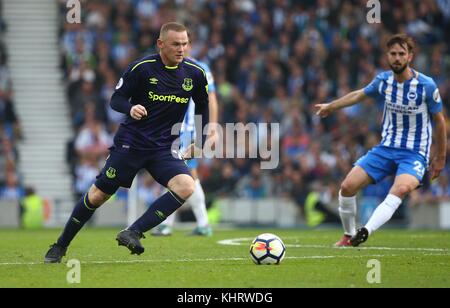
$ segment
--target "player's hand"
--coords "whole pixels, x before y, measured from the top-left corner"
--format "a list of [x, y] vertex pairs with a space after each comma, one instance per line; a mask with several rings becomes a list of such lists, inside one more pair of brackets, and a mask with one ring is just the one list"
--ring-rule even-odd
[[328, 117], [334, 110], [332, 107], [331, 103], [327, 103], [329, 104], [316, 104], [314, 107], [319, 110], [315, 114], [323, 118]]
[[432, 181], [439, 177], [440, 173], [441, 173], [445, 166], [445, 158], [442, 158], [436, 157], [432, 160], [430, 168], [430, 175], [431, 181]]
[[189, 145], [189, 146], [181, 155], [183, 160], [190, 160], [197, 157], [201, 157], [200, 156], [202, 150], [196, 147], [194, 143], [193, 143]]
[[211, 126], [208, 134], [206, 142], [208, 142], [208, 144], [212, 145], [212, 148], [215, 148], [215, 145], [218, 141], [219, 143], [219, 134], [215, 125], [218, 125], [216, 124], [212, 126]]
[[131, 108], [130, 113], [130, 115], [133, 119], [137, 120], [141, 120], [142, 118], [147, 116], [147, 111], [145, 107], [141, 105], [135, 105]]

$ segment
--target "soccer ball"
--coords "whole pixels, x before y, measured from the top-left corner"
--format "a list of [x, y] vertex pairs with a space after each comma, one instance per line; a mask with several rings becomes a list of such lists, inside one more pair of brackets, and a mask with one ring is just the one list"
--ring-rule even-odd
[[267, 233], [259, 235], [255, 238], [250, 247], [250, 253], [251, 257], [255, 264], [259, 265], [264, 264], [270, 265], [271, 264], [280, 264], [284, 258], [286, 249], [284, 244], [281, 239], [277, 236], [273, 234]]

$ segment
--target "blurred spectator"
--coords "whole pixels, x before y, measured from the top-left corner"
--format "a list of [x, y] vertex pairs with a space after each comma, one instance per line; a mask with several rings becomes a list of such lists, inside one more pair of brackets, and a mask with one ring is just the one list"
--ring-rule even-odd
[[139, 198], [143, 201], [144, 201], [146, 205], [150, 205], [151, 204], [157, 199], [165, 192], [165, 188], [163, 187], [154, 180], [147, 172], [143, 172], [141, 175], [140, 173], [138, 189]]
[[23, 196], [24, 193], [19, 181], [18, 175], [16, 174], [14, 170], [10, 169], [8, 171], [7, 169], [5, 183], [3, 186], [0, 186], [0, 199], [5, 200], [12, 200], [16, 201], [20, 200]]
[[288, 131], [283, 140], [283, 149], [290, 158], [294, 159], [300, 155], [306, 152], [309, 146], [310, 142], [310, 135], [305, 131], [303, 126], [299, 119], [294, 119], [292, 124], [292, 128]]
[[437, 180], [431, 183], [431, 187], [430, 188], [433, 198], [432, 202], [434, 203], [445, 202], [450, 200], [450, 186], [449, 177], [447, 173], [443, 173]]
[[449, 175], [447, 171], [446, 171], [436, 180], [431, 183], [428, 188], [422, 188], [413, 192], [410, 198], [408, 205], [412, 207], [417, 206], [421, 204], [438, 204], [442, 202], [446, 202], [450, 201], [450, 188]]
[[272, 189], [272, 185], [270, 177], [266, 173], [260, 169], [260, 165], [258, 163], [254, 163], [251, 167], [251, 172], [243, 177], [237, 184], [237, 192], [240, 197], [244, 197], [254, 199], [260, 199], [264, 198], [269, 197]]
[[0, 200], [19, 200], [23, 194], [20, 178], [16, 168], [19, 157], [16, 146], [18, 141], [22, 140], [22, 134], [20, 122], [15, 110], [13, 91], [11, 76], [7, 63], [8, 59], [5, 46], [3, 42], [3, 33], [7, 26], [1, 17], [2, 15], [2, 6], [0, 2]]
[[80, 132], [75, 141], [75, 149], [79, 157], [87, 156], [92, 155], [98, 160], [106, 156], [108, 152], [108, 148], [112, 145], [112, 139], [106, 130], [103, 123], [99, 121], [95, 118], [95, 106], [92, 104], [87, 104], [85, 110], [87, 111], [85, 112], [86, 118], [84, 124], [81, 129]]
[[41, 229], [44, 225], [44, 200], [39, 196], [35, 192], [34, 188], [28, 187], [25, 190], [25, 195], [21, 202], [21, 216], [22, 227], [26, 229]]
[[11, 139], [18, 140], [22, 138], [19, 120], [16, 114], [14, 104], [12, 98], [12, 83], [9, 71], [7, 67], [2, 63], [0, 63], [0, 122], [2, 122], [7, 133]]
[[[129, 62], [148, 53], [156, 52], [155, 44], [161, 24], [170, 20], [185, 21], [195, 39], [192, 55], [210, 65], [215, 76], [220, 107], [218, 120], [222, 123], [277, 122], [281, 123], [281, 142], [280, 164], [270, 177], [271, 185], [266, 185], [264, 179], [253, 174], [252, 162], [247, 159], [216, 160], [201, 164], [199, 170], [207, 194], [211, 196], [244, 195], [259, 197], [271, 195], [289, 197], [304, 205], [307, 195], [312, 191], [311, 184], [328, 191], [330, 186], [337, 186], [358, 158], [379, 140], [380, 124], [384, 106], [371, 100], [341, 111], [326, 119], [315, 117], [314, 104], [327, 102], [356, 88], [361, 88], [368, 84], [379, 70], [389, 70], [384, 58], [384, 40], [396, 32], [408, 32], [418, 41], [414, 67], [437, 80], [444, 102], [450, 97], [450, 32], [449, 1], [439, 0], [382, 2], [383, 24], [367, 24], [365, 17], [365, 2], [357, 1], [288, 1], [223, 0], [213, 1], [124, 0], [106, 1], [89, 1], [84, 22], [73, 26], [64, 23], [61, 35], [61, 44], [68, 84], [68, 90], [75, 129], [86, 123], [78, 133], [77, 155], [92, 153], [99, 156], [105, 152], [109, 143], [105, 128], [112, 134], [123, 117], [109, 110], [109, 101], [120, 76]], [[224, 148], [243, 148], [247, 154], [254, 143], [247, 140], [239, 140], [238, 144], [230, 144], [228, 138]], [[92, 109], [89, 104], [95, 104], [96, 117], [101, 123], [87, 124]], [[61, 18], [65, 18], [62, 0]]]
[[87, 154], [81, 156], [80, 161], [75, 167], [74, 174], [75, 172], [75, 190], [76, 196], [80, 199], [84, 193], [90, 189], [91, 185], [95, 182], [96, 178], [100, 171], [99, 163], [95, 155], [90, 153], [89, 154], [85, 153]]
[[15, 172], [16, 163], [17, 155], [14, 148], [11, 140], [5, 131], [3, 126], [0, 121], [0, 185], [5, 185], [8, 173]]
[[329, 206], [332, 197], [330, 189], [318, 182], [314, 182], [311, 186], [311, 191], [306, 197], [304, 208], [304, 214], [306, 222], [309, 227], [315, 227], [323, 223], [339, 223], [340, 221], [339, 215], [331, 210]]
[[85, 108], [94, 109], [95, 113], [101, 114], [100, 121], [104, 119], [103, 115], [100, 113], [104, 111], [104, 105], [103, 105], [99, 94], [96, 90], [93, 80], [81, 80], [80, 90], [72, 99], [72, 111], [74, 122], [75, 127], [79, 127], [83, 123], [83, 119], [86, 111]]
[[232, 196], [234, 195], [234, 189], [239, 176], [238, 172], [230, 162], [225, 162], [222, 166], [222, 162], [215, 159], [211, 167], [209, 176], [205, 177], [206, 179], [204, 187], [206, 195], [213, 194], [217, 197]]

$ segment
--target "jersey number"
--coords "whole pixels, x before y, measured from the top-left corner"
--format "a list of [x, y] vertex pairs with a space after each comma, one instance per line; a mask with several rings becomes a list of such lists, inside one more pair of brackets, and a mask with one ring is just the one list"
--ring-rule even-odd
[[418, 161], [415, 161], [414, 163], [415, 167], [413, 168], [416, 172], [419, 177], [423, 177], [425, 172], [425, 169], [422, 163]]

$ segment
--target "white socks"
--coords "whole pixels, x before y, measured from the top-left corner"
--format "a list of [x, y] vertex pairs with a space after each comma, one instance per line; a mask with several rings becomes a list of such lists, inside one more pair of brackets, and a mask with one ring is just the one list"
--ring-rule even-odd
[[386, 198], [377, 208], [372, 215], [369, 221], [365, 227], [369, 232], [370, 235], [391, 219], [396, 210], [397, 210], [402, 202], [402, 199], [390, 193]]
[[[193, 194], [186, 200], [185, 205], [191, 206], [192, 209], [197, 222], [198, 227], [206, 227], [208, 224], [208, 219], [205, 200], [205, 195], [203, 189], [201, 185], [200, 180], [197, 179], [195, 182], [195, 189]], [[167, 218], [163, 223], [164, 224], [170, 227], [173, 227], [175, 220], [177, 211], [175, 212]]]
[[208, 224], [208, 219], [205, 200], [205, 195], [199, 179], [198, 178], [195, 182], [195, 188], [194, 192], [191, 196], [186, 202], [186, 203], [190, 205], [192, 209], [197, 222], [198, 227], [206, 227]]
[[173, 228], [176, 217], [177, 211], [176, 211], [170, 215], [170, 216], [161, 224], [166, 225], [171, 228]]
[[356, 213], [357, 209], [356, 202], [356, 196], [350, 197], [343, 197], [339, 191], [339, 212], [341, 219], [345, 235], [352, 236], [356, 234]]

